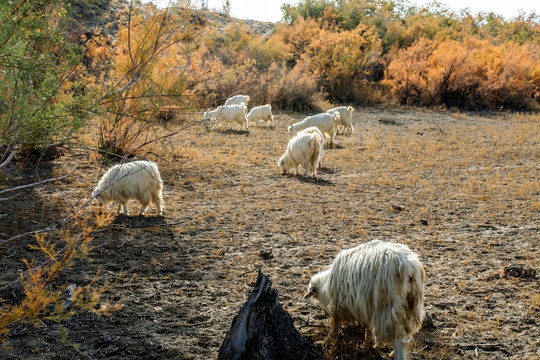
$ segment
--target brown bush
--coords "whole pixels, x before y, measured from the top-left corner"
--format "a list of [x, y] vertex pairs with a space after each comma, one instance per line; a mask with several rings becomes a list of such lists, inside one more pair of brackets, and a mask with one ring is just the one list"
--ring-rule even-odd
[[236, 68], [228, 69], [222, 65], [218, 66], [224, 70], [223, 76], [210, 79], [196, 87], [195, 92], [202, 101], [202, 105], [206, 107], [214, 107], [223, 104], [226, 99], [232, 95], [241, 93], [250, 95], [250, 105], [270, 104], [274, 107], [285, 110], [302, 111], [309, 111], [317, 109], [316, 103], [322, 99], [317, 85], [316, 76], [310, 72], [309, 67], [305, 61], [299, 61], [294, 67], [290, 68], [284, 63], [279, 64], [275, 62], [265, 71], [260, 71], [252, 64], [245, 64]]
[[90, 47], [87, 56], [93, 56], [96, 62], [105, 60], [110, 61], [103, 83], [97, 87], [102, 99], [99, 116], [95, 116], [99, 122], [99, 132], [98, 147], [106, 153], [124, 157], [132, 156], [137, 149], [147, 143], [150, 133], [155, 132], [155, 125], [161, 107], [173, 105], [187, 107], [190, 102], [189, 80], [186, 71], [188, 64], [188, 53], [192, 47], [193, 34], [198, 30], [187, 25], [187, 11], [172, 14], [166, 11], [155, 9], [143, 14], [142, 10], [133, 8], [132, 15], [126, 25], [120, 26], [116, 39], [115, 50], [108, 60], [108, 55], [98, 48]]
[[250, 34], [246, 26], [242, 25], [229, 25], [222, 33], [212, 30], [201, 38], [201, 45], [191, 56], [188, 72], [192, 83], [197, 83], [194, 87], [194, 93], [199, 102], [199, 106], [207, 108], [223, 104], [226, 99], [235, 94], [249, 94], [251, 100], [249, 105], [256, 105], [269, 103], [276, 108], [301, 111], [317, 109], [315, 104], [321, 99], [318, 86], [317, 75], [310, 67], [309, 57], [302, 55], [298, 59], [293, 59], [291, 51], [295, 44], [283, 42], [283, 35], [275, 35], [268, 38]]
[[428, 61], [433, 51], [433, 46], [425, 39], [420, 39], [417, 43], [405, 49], [399, 50], [389, 56], [389, 63], [386, 70], [383, 85], [387, 85], [395, 98], [402, 104], [419, 104], [422, 100], [421, 98], [427, 86], [427, 76], [426, 72], [428, 65]]
[[476, 100], [478, 105], [493, 108], [525, 108], [534, 106], [533, 101], [534, 92], [538, 87], [534, 82], [538, 83], [538, 74], [535, 81], [534, 75], [538, 73], [539, 66], [525, 47], [512, 43], [507, 43], [497, 46], [483, 42], [483, 46], [476, 51], [472, 59], [474, 72], [469, 75], [479, 80], [476, 97], [470, 101]]
[[301, 60], [290, 70], [285, 67], [276, 67], [269, 69], [268, 75], [272, 76], [272, 72], [277, 75], [276, 79], [269, 92], [270, 103], [281, 109], [297, 111], [316, 111], [320, 110], [317, 104], [322, 98], [317, 85], [316, 76], [309, 71], [307, 60]]
[[462, 42], [451, 40], [434, 40], [422, 39], [410, 47], [391, 54], [383, 83], [389, 87], [393, 95], [401, 104], [430, 105], [445, 104], [443, 105], [470, 108], [534, 108], [534, 99], [538, 78], [538, 66], [532, 55], [525, 47], [510, 43], [495, 45], [486, 40], [472, 38]]
[[313, 70], [321, 73], [325, 91], [331, 99], [339, 101], [355, 101], [361, 103], [363, 99], [359, 94], [374, 81], [380, 60], [381, 50], [381, 43], [373, 29], [360, 24], [357, 28], [347, 31], [339, 31], [335, 29], [322, 29], [310, 43], [308, 47], [308, 53], [312, 59], [311, 63]]

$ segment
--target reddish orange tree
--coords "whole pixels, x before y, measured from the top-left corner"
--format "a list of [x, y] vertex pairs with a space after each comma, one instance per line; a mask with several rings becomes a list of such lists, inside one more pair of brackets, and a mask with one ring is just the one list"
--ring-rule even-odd
[[189, 9], [177, 8], [161, 10], [151, 6], [139, 8], [132, 5], [126, 25], [120, 27], [114, 46], [114, 52], [108, 57], [90, 47], [89, 51], [97, 60], [106, 61], [110, 64], [105, 83], [100, 83], [98, 88], [102, 96], [101, 106], [98, 114], [100, 131], [99, 148], [109, 153], [124, 156], [128, 156], [144, 145], [155, 125], [158, 111], [165, 105], [174, 105], [184, 107], [189, 103], [189, 92], [191, 85], [188, 80], [188, 64], [187, 55], [193, 47], [192, 40], [198, 29], [189, 22]]
[[385, 78], [382, 85], [387, 85], [395, 98], [402, 104], [417, 104], [421, 102], [427, 86], [427, 71], [429, 59], [434, 50], [433, 47], [427, 39], [422, 38], [413, 45], [407, 48], [396, 51], [389, 56], [389, 62], [385, 72]]

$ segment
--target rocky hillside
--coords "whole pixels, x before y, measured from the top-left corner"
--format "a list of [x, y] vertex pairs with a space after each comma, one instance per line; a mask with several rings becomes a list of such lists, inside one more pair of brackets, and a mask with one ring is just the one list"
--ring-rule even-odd
[[255, 20], [245, 20], [233, 18], [229, 16], [219, 13], [207, 11], [197, 11], [196, 13], [207, 20], [210, 25], [215, 24], [221, 32], [228, 24], [234, 23], [247, 24], [250, 28], [253, 33], [262, 35], [266, 36], [270, 36], [273, 32], [276, 24], [269, 22], [263, 22]]
[[[70, 15], [76, 21], [69, 26], [68, 31], [73, 32], [82, 32], [88, 34], [102, 34], [106, 36], [115, 36], [120, 24], [128, 19], [131, 1], [129, 0], [97, 0], [90, 2], [78, 0], [71, 3]], [[244, 20], [233, 18], [222, 13], [205, 10], [195, 10], [191, 13], [192, 23], [213, 27], [217, 26], [220, 32], [229, 24], [234, 23], [247, 24], [253, 33], [265, 36], [271, 35], [275, 28], [275, 24], [270, 22], [264, 22], [253, 20]], [[153, 5], [145, 4], [149, 8]]]

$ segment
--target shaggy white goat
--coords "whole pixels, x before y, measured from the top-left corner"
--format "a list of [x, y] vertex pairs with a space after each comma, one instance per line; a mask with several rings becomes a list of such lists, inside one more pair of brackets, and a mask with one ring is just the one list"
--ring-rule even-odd
[[423, 306], [425, 269], [417, 257], [406, 245], [383, 242], [379, 240], [374, 240], [368, 243], [340, 252], [328, 269], [315, 275], [311, 279], [305, 299], [314, 296], [334, 322], [333, 334], [336, 335], [341, 321], [356, 321], [363, 324], [368, 332], [372, 332], [379, 342], [392, 342], [394, 349], [394, 360], [407, 360], [407, 347], [414, 334], [420, 330], [424, 314]]
[[316, 133], [320, 136], [321, 140], [321, 149], [319, 161], [319, 167], [320, 169], [323, 165], [322, 161], [323, 157], [324, 147], [324, 137], [321, 131], [315, 126], [311, 126], [313, 127], [309, 127], [299, 132], [298, 133], [297, 135], [304, 133]]
[[232, 97], [231, 97], [226, 100], [225, 105], [231, 105], [245, 103], [247, 109], [248, 102], [250, 101], [250, 97], [246, 95], [237, 95]]
[[139, 215], [143, 214], [149, 204], [152, 202], [156, 205], [159, 215], [162, 215], [162, 206], [163, 202], [162, 193], [163, 183], [156, 163], [148, 161], [133, 161], [133, 162], [115, 165], [104, 174], [98, 183], [93, 192], [92, 196], [96, 198], [100, 204], [108, 205], [110, 202], [117, 201], [119, 204], [116, 213], [120, 213], [121, 207], [126, 216], [128, 212], [126, 202], [131, 199], [137, 200], [142, 206], [140, 210]]
[[297, 176], [298, 174], [298, 166], [301, 165], [304, 169], [304, 176], [307, 176], [308, 173], [312, 171], [314, 177], [316, 176], [318, 164], [321, 158], [323, 141], [321, 137], [318, 133], [301, 133], [289, 140], [285, 153], [281, 157], [278, 162], [278, 166], [280, 166], [284, 174], [295, 169]]
[[334, 114], [323, 113], [307, 117], [300, 122], [292, 124], [288, 127], [288, 132], [293, 134], [298, 132], [309, 127], [314, 126], [318, 127], [321, 132], [326, 135], [331, 139], [331, 143], [334, 144], [334, 139], [336, 132], [336, 125], [339, 121], [339, 113], [335, 112]]
[[343, 126], [343, 132], [346, 132], [348, 130], [350, 136], [353, 132], [352, 117], [354, 110], [354, 108], [350, 106], [346, 107], [347, 106], [341, 106], [328, 110], [327, 113], [332, 114], [336, 112], [340, 113], [340, 119], [341, 120], [336, 123], [337, 126]]
[[273, 127], [274, 125], [274, 119], [271, 110], [271, 105], [267, 104], [266, 105], [255, 107], [251, 109], [251, 110], [246, 117], [246, 119], [247, 123], [252, 122], [258, 122], [262, 120], [265, 121], [265, 127], [270, 121]]
[[248, 124], [246, 118], [246, 105], [247, 104], [243, 103], [238, 105], [228, 105], [220, 106], [214, 110], [210, 111], [210, 110], [204, 113], [204, 119], [208, 119], [215, 118], [216, 122], [212, 129], [213, 130], [222, 122], [224, 122], [230, 130], [232, 124], [239, 124], [243, 130], [244, 124], [247, 130], [248, 128]]

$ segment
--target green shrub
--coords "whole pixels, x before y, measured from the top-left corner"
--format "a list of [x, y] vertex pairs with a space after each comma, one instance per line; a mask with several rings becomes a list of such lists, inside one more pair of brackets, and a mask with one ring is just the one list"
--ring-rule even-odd
[[21, 149], [30, 150], [44, 148], [54, 143], [67, 141], [74, 132], [84, 124], [84, 104], [88, 98], [85, 94], [85, 82], [81, 76], [82, 70], [80, 66], [83, 52], [79, 46], [66, 41], [60, 27], [66, 11], [54, 1], [18, 1], [15, 6], [10, 2], [1, 2], [0, 8], [0, 145], [19, 145]]

